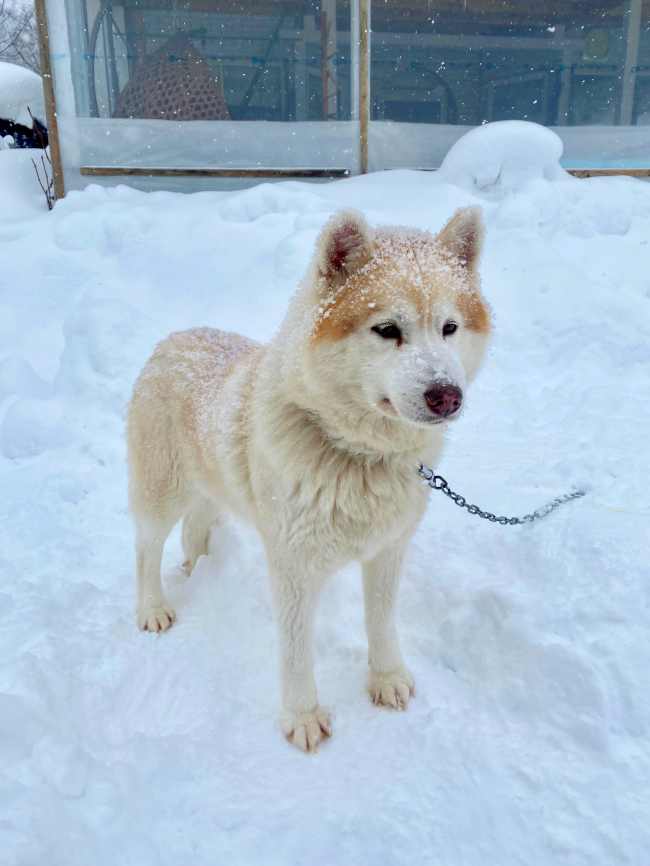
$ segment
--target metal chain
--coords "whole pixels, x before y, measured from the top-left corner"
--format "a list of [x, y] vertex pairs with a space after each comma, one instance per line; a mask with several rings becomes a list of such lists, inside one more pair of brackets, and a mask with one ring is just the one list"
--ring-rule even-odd
[[451, 489], [444, 477], [435, 474], [431, 469], [420, 462], [417, 474], [433, 489], [442, 491], [448, 497], [458, 506], [466, 509], [471, 515], [476, 515], [493, 523], [504, 525], [523, 525], [545, 517], [564, 503], [583, 497], [587, 491], [584, 490], [576, 490], [556, 497], [552, 500], [534, 511], [520, 517], [513, 517], [499, 516], [483, 510], [476, 505], [467, 503], [465, 498]]

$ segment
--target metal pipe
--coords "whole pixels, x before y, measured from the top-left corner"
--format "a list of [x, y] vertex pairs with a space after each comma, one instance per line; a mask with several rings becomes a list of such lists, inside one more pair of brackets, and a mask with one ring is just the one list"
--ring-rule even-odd
[[350, 119], [353, 121], [359, 121], [359, 34], [360, 30], [359, 19], [359, 0], [351, 0], [350, 25]]
[[621, 101], [619, 119], [620, 125], [631, 125], [633, 119], [635, 90], [636, 84], [642, 9], [642, 0], [627, 0], [625, 14], [625, 32], [626, 52], [625, 63], [621, 83]]

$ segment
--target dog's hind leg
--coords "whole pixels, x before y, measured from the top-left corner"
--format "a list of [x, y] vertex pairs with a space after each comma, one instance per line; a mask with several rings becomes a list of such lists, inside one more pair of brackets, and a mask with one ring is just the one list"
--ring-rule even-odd
[[210, 533], [212, 526], [220, 522], [220, 512], [216, 504], [210, 499], [200, 497], [195, 500], [184, 517], [182, 527], [182, 541], [184, 556], [183, 568], [187, 574], [191, 574], [199, 557], [208, 553]]
[[175, 613], [163, 594], [161, 579], [161, 564], [164, 545], [172, 529], [186, 511], [190, 502], [191, 491], [187, 481], [188, 449], [183, 447], [181, 412], [169, 382], [165, 379], [164, 370], [155, 364], [145, 371], [135, 387], [128, 414], [127, 435], [129, 470], [129, 502], [135, 525], [137, 588], [137, 619], [140, 629], [157, 632], [167, 630], [175, 620]]
[[168, 629], [175, 620], [175, 612], [165, 598], [162, 588], [161, 577], [161, 563], [164, 544], [175, 523], [176, 519], [136, 515], [136, 555], [138, 602], [137, 615], [140, 629], [156, 632]]
[[167, 435], [157, 437], [160, 446], [147, 448], [144, 436], [136, 424], [137, 416], [129, 428], [129, 460], [130, 468], [129, 491], [130, 505], [135, 525], [137, 587], [137, 618], [140, 629], [157, 632], [167, 630], [175, 619], [175, 613], [164, 597], [161, 582], [161, 562], [164, 545], [170, 532], [187, 508], [188, 498], [180, 463], [170, 443], [168, 431], [163, 430]]

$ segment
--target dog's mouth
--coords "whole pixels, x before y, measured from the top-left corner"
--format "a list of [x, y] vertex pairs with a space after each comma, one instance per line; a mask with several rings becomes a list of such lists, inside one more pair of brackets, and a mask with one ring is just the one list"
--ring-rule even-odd
[[382, 413], [395, 418], [399, 418], [405, 421], [416, 424], [418, 426], [435, 426], [446, 423], [454, 419], [452, 418], [436, 418], [430, 414], [411, 420], [408, 416], [404, 416], [398, 411], [389, 398], [385, 397], [378, 402], [378, 407]]
[[462, 412], [455, 413], [449, 417], [437, 417], [430, 412], [419, 414], [414, 418], [410, 417], [399, 412], [395, 406], [389, 398], [385, 397], [378, 401], [377, 406], [381, 413], [390, 417], [399, 419], [404, 422], [414, 424], [419, 427], [427, 427], [443, 425], [452, 423]]

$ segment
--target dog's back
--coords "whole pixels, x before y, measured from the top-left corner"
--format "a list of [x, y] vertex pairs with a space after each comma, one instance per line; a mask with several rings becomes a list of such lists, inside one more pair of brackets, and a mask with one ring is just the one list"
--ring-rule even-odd
[[128, 414], [128, 436], [131, 508], [135, 512], [154, 513], [166, 523], [173, 513], [175, 517], [207, 486], [223, 491], [222, 469], [216, 459], [215, 442], [222, 439], [227, 427], [234, 435], [224, 437], [235, 441], [240, 438], [238, 428], [244, 425], [246, 382], [241, 381], [242, 377], [250, 380], [251, 368], [263, 348], [253, 341], [240, 335], [209, 328], [198, 328], [172, 334], [158, 345], [136, 381]]

